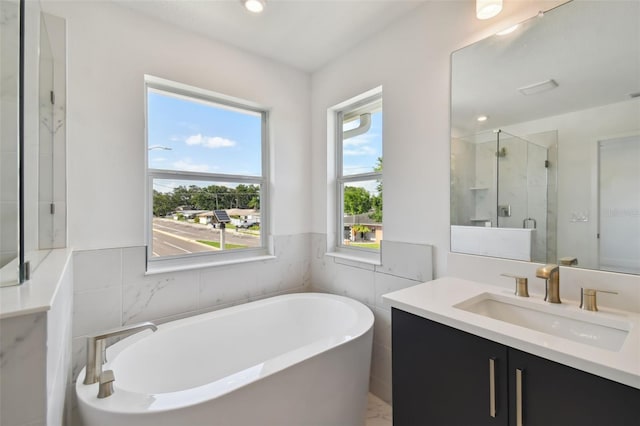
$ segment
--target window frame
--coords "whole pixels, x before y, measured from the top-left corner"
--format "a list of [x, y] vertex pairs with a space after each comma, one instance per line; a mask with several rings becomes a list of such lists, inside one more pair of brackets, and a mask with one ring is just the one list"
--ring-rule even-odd
[[[368, 106], [373, 105], [372, 111], [376, 109], [376, 103], [382, 110], [383, 100], [382, 88], [380, 87], [358, 97], [349, 100], [334, 108], [335, 120], [335, 188], [336, 215], [335, 222], [336, 226], [335, 233], [336, 237], [334, 250], [336, 254], [342, 254], [362, 260], [368, 263], [379, 263], [382, 248], [374, 249], [344, 245], [344, 188], [346, 184], [374, 180], [383, 182], [383, 170], [379, 172], [374, 171], [354, 174], [344, 175], [343, 161], [344, 143], [343, 137], [344, 133], [343, 129], [345, 116], [355, 116], [369, 111]], [[384, 153], [384, 137], [382, 137], [382, 144]]]
[[[145, 213], [146, 269], [147, 273], [159, 273], [171, 270], [179, 270], [236, 263], [271, 258], [271, 247], [268, 243], [269, 227], [269, 212], [270, 208], [269, 197], [269, 109], [256, 103], [196, 87], [148, 75], [144, 75], [145, 148], [145, 186], [146, 192]], [[149, 168], [149, 149], [148, 96], [150, 90], [190, 100], [200, 101], [223, 107], [260, 114], [261, 120], [261, 174], [256, 176]], [[155, 179], [170, 179], [188, 182], [192, 181], [260, 185], [260, 246], [256, 247], [212, 252], [208, 251], [159, 257], [154, 258], [152, 254], [153, 224], [153, 184]]]

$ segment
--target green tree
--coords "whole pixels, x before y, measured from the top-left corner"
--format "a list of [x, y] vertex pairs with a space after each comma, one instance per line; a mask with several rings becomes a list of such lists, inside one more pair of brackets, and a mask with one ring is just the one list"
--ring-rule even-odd
[[236, 204], [237, 208], [252, 208], [259, 209], [259, 185], [249, 185], [239, 184], [235, 189], [236, 200]]
[[174, 211], [176, 206], [173, 201], [173, 193], [162, 193], [158, 191], [154, 190], [153, 193], [153, 215], [157, 217], [162, 217]]
[[[376, 188], [378, 194], [372, 197], [373, 212], [368, 216], [376, 222], [382, 223], [383, 213], [383, 196], [382, 198], [383, 190], [383, 185], [381, 180], [378, 179]], [[374, 172], [381, 172], [383, 168], [383, 157], [378, 157], [376, 166], [374, 168]]]
[[368, 212], [371, 208], [371, 197], [368, 191], [362, 187], [345, 186], [344, 191], [344, 212], [352, 216]]

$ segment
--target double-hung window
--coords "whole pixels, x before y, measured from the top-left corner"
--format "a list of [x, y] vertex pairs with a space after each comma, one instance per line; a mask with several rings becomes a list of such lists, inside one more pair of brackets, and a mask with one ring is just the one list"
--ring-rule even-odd
[[146, 130], [148, 206], [147, 210], [148, 270], [241, 260], [266, 254], [267, 168], [267, 126], [268, 112], [256, 104], [185, 85], [145, 75], [146, 105]]
[[337, 225], [337, 251], [359, 252], [364, 255], [368, 252], [379, 252], [383, 234], [382, 213], [383, 162], [382, 115], [382, 94], [379, 92], [374, 95], [348, 104], [336, 111], [336, 158], [336, 188], [338, 212]]

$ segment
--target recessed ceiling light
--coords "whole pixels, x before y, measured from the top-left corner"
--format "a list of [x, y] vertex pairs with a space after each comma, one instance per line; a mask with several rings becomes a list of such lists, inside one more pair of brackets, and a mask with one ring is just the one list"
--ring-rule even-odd
[[487, 121], [488, 117], [489, 116], [483, 115], [479, 116], [477, 118], [478, 123], [479, 122], [483, 122]]
[[517, 89], [524, 95], [531, 95], [543, 92], [554, 89], [554, 88], [558, 87], [558, 83], [554, 79], [549, 79], [544, 81], [527, 86], [522, 87]]
[[261, 13], [264, 9], [266, 4], [265, 0], [241, 0], [242, 3], [247, 10], [253, 13]]
[[476, 0], [476, 15], [478, 19], [482, 20], [489, 19], [499, 14], [502, 10], [503, 4], [503, 0]]

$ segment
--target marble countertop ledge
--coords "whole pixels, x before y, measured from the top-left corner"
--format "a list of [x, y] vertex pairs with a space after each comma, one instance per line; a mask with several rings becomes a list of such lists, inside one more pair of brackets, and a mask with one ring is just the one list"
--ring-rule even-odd
[[41, 263], [34, 272], [32, 279], [20, 285], [0, 288], [0, 319], [8, 318], [35, 313], [48, 311], [51, 307], [59, 287], [62, 274], [71, 258], [72, 250], [65, 247], [65, 249], [53, 249]]
[[[470, 312], [453, 306], [484, 293], [492, 293], [504, 298], [523, 299], [513, 295], [513, 291], [505, 288], [451, 277], [446, 277], [383, 295], [384, 305], [402, 310], [528, 353], [636, 388], [640, 388], [640, 314], [601, 307], [599, 312], [587, 312], [579, 309], [579, 302], [565, 299], [561, 305], [552, 305], [553, 309], [558, 309], [559, 315], [570, 314], [601, 316], [631, 322], [631, 328], [622, 347], [617, 351], [611, 351], [540, 332], [506, 322]], [[543, 295], [531, 294], [531, 302], [548, 304], [542, 301]]]

